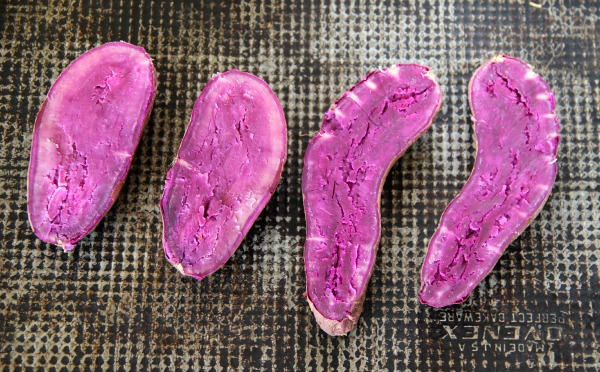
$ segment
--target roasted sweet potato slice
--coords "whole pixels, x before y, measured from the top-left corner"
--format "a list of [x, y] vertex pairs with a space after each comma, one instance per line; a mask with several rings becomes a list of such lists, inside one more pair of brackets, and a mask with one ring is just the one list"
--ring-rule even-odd
[[429, 128], [441, 104], [441, 89], [427, 67], [411, 64], [400, 64], [387, 69], [373, 72], [344, 94], [325, 115], [321, 130], [311, 141], [306, 151], [302, 187], [307, 225], [307, 235], [304, 255], [307, 286], [307, 299], [318, 323], [324, 331], [331, 335], [343, 335], [354, 328], [360, 314], [380, 238], [380, 221], [379, 206], [381, 190], [390, 167], [420, 135]]
[[168, 172], [161, 207], [164, 225], [163, 242], [166, 257], [182, 274], [202, 279], [223, 266], [239, 246], [258, 216], [274, 193], [281, 175], [287, 154], [287, 129], [284, 114], [276, 96], [265, 82], [252, 74], [233, 70], [215, 75], [195, 103], [190, 122], [173, 166]]
[[557, 173], [557, 151], [559, 140], [559, 122], [555, 114], [555, 100], [548, 84], [525, 63], [515, 58], [504, 56], [499, 56], [482, 65], [475, 73], [469, 85], [469, 98], [472, 111], [477, 145], [475, 164], [469, 179], [459, 194], [448, 206], [441, 217], [439, 225], [430, 242], [422, 270], [420, 296], [421, 302], [437, 308], [463, 302], [494, 266], [507, 247], [532, 221], [541, 209], [549, 195]]
[[130, 167], [133, 155], [152, 108], [156, 88], [155, 72], [151, 59], [142, 48], [123, 42], [111, 42], [95, 48], [83, 54], [67, 67], [52, 86], [35, 122], [33, 134], [28, 180], [28, 214], [33, 231], [43, 241], [57, 245], [69, 250], [96, 226], [114, 202], [125, 180]]

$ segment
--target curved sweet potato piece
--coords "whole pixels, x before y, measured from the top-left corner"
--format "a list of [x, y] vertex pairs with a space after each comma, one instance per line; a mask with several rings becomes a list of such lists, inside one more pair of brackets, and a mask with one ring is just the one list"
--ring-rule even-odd
[[287, 129], [284, 114], [278, 99], [266, 83], [252, 74], [233, 70], [215, 75], [204, 89], [194, 105], [191, 119], [173, 166], [168, 172], [163, 196], [160, 204], [164, 223], [163, 241], [166, 257], [182, 274], [202, 279], [224, 265], [241, 243], [252, 225], [275, 191], [283, 169], [287, 152]]
[[541, 209], [548, 197], [557, 173], [556, 157], [559, 140], [559, 123], [555, 113], [554, 97], [547, 83], [526, 64], [518, 59], [506, 56], [499, 56], [482, 65], [475, 73], [469, 85], [469, 96], [478, 148], [474, 167], [469, 179], [457, 197], [448, 205], [441, 218], [440, 223], [430, 242], [422, 270], [420, 297], [421, 302], [434, 307], [441, 307], [462, 302], [491, 270], [507, 247], [532, 221]]
[[69, 250], [96, 226], [114, 202], [124, 182], [130, 167], [133, 155], [151, 111], [155, 94], [155, 72], [151, 59], [142, 48], [123, 42], [111, 42], [95, 48], [83, 54], [67, 67], [52, 86], [36, 120], [34, 127], [28, 179], [28, 215], [34, 233], [43, 241], [57, 245]]
[[304, 255], [306, 272], [308, 302], [321, 328], [330, 335], [342, 335], [352, 330], [358, 321], [380, 238], [380, 222], [379, 205], [381, 192], [387, 173], [393, 164], [418, 137], [428, 129], [441, 105], [441, 89], [427, 67], [411, 64], [400, 64], [387, 69], [373, 72], [344, 94], [325, 115], [321, 130], [311, 141], [306, 151], [302, 185], [307, 226], [307, 235]]

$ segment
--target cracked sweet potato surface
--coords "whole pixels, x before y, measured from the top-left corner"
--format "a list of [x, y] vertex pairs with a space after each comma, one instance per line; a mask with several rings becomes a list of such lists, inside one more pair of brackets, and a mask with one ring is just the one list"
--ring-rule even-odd
[[307, 226], [307, 235], [304, 255], [309, 305], [322, 329], [332, 335], [342, 335], [353, 329], [358, 319], [371, 273], [380, 236], [380, 223], [379, 204], [381, 189], [391, 165], [430, 125], [441, 104], [441, 90], [435, 79], [424, 66], [400, 64], [387, 69], [373, 72], [342, 96], [325, 115], [320, 132], [312, 139], [306, 151], [302, 185]]
[[252, 74], [233, 70], [217, 75], [209, 82], [194, 105], [192, 116], [173, 166], [168, 173], [161, 205], [164, 226], [163, 241], [166, 257], [182, 274], [202, 279], [224, 265], [238, 247], [254, 222], [276, 189], [287, 155], [287, 129], [284, 114], [276, 96], [265, 82]]
[[530, 224], [542, 207], [549, 195], [557, 173], [556, 157], [559, 140], [559, 123], [555, 113], [554, 97], [547, 83], [526, 64], [518, 59], [506, 56], [499, 56], [486, 63], [476, 71], [469, 85], [469, 98], [473, 115], [475, 133], [478, 147], [474, 168], [469, 179], [459, 194], [448, 206], [441, 218], [440, 223], [430, 242], [422, 270], [420, 297], [422, 302], [436, 308], [463, 302], [493, 267], [508, 245]]
[[123, 42], [110, 42], [86, 52], [67, 67], [52, 86], [36, 120], [34, 128], [28, 178], [28, 214], [33, 231], [42, 240], [71, 250], [78, 241], [94, 228], [114, 202], [126, 177], [144, 126], [150, 115], [155, 93], [155, 72], [150, 58], [142, 48]]

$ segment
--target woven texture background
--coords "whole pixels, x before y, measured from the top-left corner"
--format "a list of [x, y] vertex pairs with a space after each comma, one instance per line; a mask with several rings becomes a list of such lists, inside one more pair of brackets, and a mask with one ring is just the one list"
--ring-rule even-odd
[[[599, 337], [600, 181], [600, 80], [598, 61], [600, 6], [599, 1], [538, 0], [539, 4], [519, 1], [423, 0], [391, 1], [361, 0], [282, 2], [252, 0], [247, 2], [129, 1], [0, 1], [0, 364], [10, 370], [31, 367], [126, 369], [225, 369], [348, 370], [600, 369]], [[431, 129], [392, 167], [381, 196], [382, 240], [358, 330], [345, 337], [333, 338], [320, 331], [302, 295], [305, 287], [303, 249], [305, 229], [300, 184], [304, 150], [331, 103], [369, 71], [401, 62], [417, 62], [432, 67], [445, 94], [442, 108]], [[428, 243], [444, 207], [461, 188], [473, 165], [475, 148], [467, 97], [467, 84], [476, 67], [497, 53], [514, 55], [530, 63], [549, 82], [556, 96], [562, 139], [559, 151], [559, 175], [548, 202], [537, 219], [509, 248], [493, 270], [465, 304], [438, 311], [418, 304], [419, 271]], [[26, 213], [26, 181], [33, 122], [50, 86], [69, 63], [86, 50], [115, 39], [143, 46], [154, 60], [160, 78], [155, 105], [119, 199], [96, 229], [69, 254], [39, 241], [31, 232]], [[166, 171], [171, 165], [188, 122], [194, 101], [212, 74], [234, 68], [251, 72], [265, 79], [280, 98], [289, 127], [288, 160], [277, 191], [239, 249], [222, 269], [200, 282], [181, 276], [163, 257], [159, 205]]]

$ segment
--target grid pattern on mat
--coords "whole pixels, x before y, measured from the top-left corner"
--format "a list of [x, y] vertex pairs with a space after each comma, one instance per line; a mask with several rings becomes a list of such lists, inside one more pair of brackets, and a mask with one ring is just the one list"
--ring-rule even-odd
[[[34, 367], [64, 369], [145, 369], [430, 370], [600, 369], [599, 336], [600, 172], [600, 86], [597, 24], [600, 19], [600, 4], [596, 1], [541, 0], [536, 2], [447, 0], [370, 1], [364, 0], [275, 2], [256, 0], [241, 2], [8, 0], [0, 4], [0, 347], [0, 362], [7, 370]], [[442, 109], [430, 130], [392, 167], [381, 196], [382, 240], [358, 329], [347, 337], [331, 338], [319, 330], [304, 299], [303, 241], [305, 232], [300, 183], [304, 149], [331, 103], [369, 71], [400, 62], [416, 62], [431, 66], [445, 94]], [[558, 178], [551, 196], [538, 218], [508, 249], [495, 268], [464, 305], [436, 311], [418, 304], [419, 268], [441, 212], [469, 176], [475, 149], [466, 86], [474, 69], [497, 52], [517, 56], [532, 64], [554, 89], [562, 128]], [[85, 50], [116, 39], [143, 46], [154, 60], [160, 78], [154, 109], [118, 200], [95, 230], [68, 254], [33, 237], [26, 214], [26, 181], [32, 124], [50, 86], [67, 65]], [[180, 276], [164, 259], [161, 244], [162, 229], [158, 206], [165, 175], [177, 151], [195, 99], [212, 74], [234, 68], [249, 71], [265, 79], [280, 98], [289, 126], [288, 161], [276, 193], [236, 253], [222, 269], [200, 282]]]

